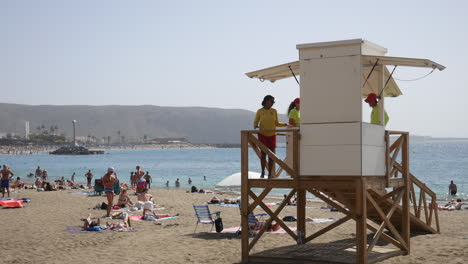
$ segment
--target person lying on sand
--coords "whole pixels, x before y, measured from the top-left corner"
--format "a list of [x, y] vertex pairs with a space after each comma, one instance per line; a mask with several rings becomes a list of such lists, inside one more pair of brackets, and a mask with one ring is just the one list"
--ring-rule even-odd
[[129, 216], [126, 212], [122, 213], [123, 217], [123, 218], [122, 222], [110, 223], [106, 222], [106, 228], [113, 231], [118, 231], [120, 232], [132, 230]]
[[82, 219], [83, 223], [84, 221], [83, 228], [84, 229], [86, 230], [91, 227], [98, 226], [100, 225], [100, 220], [98, 217], [97, 220], [92, 220], [91, 216], [91, 212], [86, 219]]
[[70, 180], [67, 180], [68, 185], [72, 188], [78, 188], [79, 187], [78, 184], [77, 185], [74, 181]]

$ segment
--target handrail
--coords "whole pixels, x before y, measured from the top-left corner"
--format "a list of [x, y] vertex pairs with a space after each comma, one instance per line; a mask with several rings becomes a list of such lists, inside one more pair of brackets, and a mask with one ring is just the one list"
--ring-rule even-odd
[[[436, 193], [435, 193], [409, 171], [408, 149], [409, 147], [409, 133], [401, 131], [385, 131], [386, 153], [386, 160], [387, 170], [386, 168], [387, 185], [390, 181], [390, 179], [395, 179], [394, 174], [401, 173], [403, 177], [407, 191], [410, 195], [410, 199], [412, 198], [414, 210], [414, 215], [421, 220], [421, 210], [424, 210], [425, 223], [429, 226], [431, 226], [433, 214], [435, 219], [437, 232], [440, 232], [438, 216], [436, 205]], [[393, 142], [390, 146], [390, 135], [401, 135]], [[419, 197], [417, 197], [414, 188], [414, 184], [418, 187], [420, 191]], [[399, 163], [396, 159], [400, 151], [402, 152], [401, 163]], [[430, 196], [430, 200], [429, 205], [426, 200], [426, 194]]]

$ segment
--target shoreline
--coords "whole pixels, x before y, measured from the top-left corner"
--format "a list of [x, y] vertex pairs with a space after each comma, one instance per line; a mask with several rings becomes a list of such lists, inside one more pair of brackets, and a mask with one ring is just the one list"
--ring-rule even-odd
[[[218, 148], [214, 145], [208, 144], [197, 144], [185, 143], [183, 144], [177, 143], [173, 144], [150, 144], [118, 145], [89, 145], [91, 146], [83, 145], [83, 146], [91, 150], [104, 150], [127, 149], [186, 149], [205, 149]], [[40, 153], [53, 151], [63, 146], [0, 146], [0, 155], [25, 155], [40, 154]]]

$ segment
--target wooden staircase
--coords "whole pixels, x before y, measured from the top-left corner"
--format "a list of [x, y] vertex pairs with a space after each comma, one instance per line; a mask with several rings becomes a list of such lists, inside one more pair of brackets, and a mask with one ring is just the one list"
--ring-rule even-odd
[[[414, 211], [410, 213], [410, 228], [411, 232], [439, 233], [439, 227], [437, 211], [435, 202], [436, 198], [435, 194], [412, 175], [411, 185], [416, 184], [418, 187], [421, 186], [420, 190], [419, 201], [417, 201], [413, 186], [410, 187], [411, 190], [410, 195], [413, 205]], [[354, 188], [343, 189], [326, 187], [317, 190], [343, 205], [346, 208], [350, 208], [352, 212], [356, 203], [356, 189]], [[367, 192], [373, 199], [384, 213], [387, 214], [394, 204], [398, 194], [403, 191], [403, 187], [399, 187], [389, 194], [386, 193], [385, 189], [378, 190], [374, 189], [368, 189]], [[402, 217], [403, 209], [399, 201], [389, 219], [393, 226], [400, 231], [402, 230]], [[380, 216], [370, 200], [367, 200], [367, 218], [376, 224], [381, 225], [384, 220]], [[427, 202], [426, 195], [430, 195], [431, 199], [429, 205]], [[424, 217], [422, 217], [421, 210], [424, 210]], [[434, 224], [433, 219], [435, 219], [435, 227], [432, 225]]]

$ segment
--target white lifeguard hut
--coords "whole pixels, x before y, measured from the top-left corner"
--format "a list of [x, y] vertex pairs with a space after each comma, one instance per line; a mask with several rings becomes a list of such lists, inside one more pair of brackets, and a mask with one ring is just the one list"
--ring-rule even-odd
[[[397, 254], [410, 254], [410, 230], [430, 232], [435, 233], [439, 231], [435, 194], [409, 172], [408, 144], [409, 132], [386, 131], [384, 124], [384, 98], [401, 96], [401, 91], [392, 76], [395, 69], [400, 66], [421, 67], [443, 70], [444, 66], [426, 59], [391, 57], [385, 56], [387, 49], [371, 42], [359, 39], [297, 45], [300, 60], [248, 73], [249, 77], [273, 82], [282, 79], [300, 75], [301, 118], [300, 129], [276, 130], [293, 134], [292, 140], [288, 146], [288, 154], [293, 162], [284, 162], [256, 139], [257, 130], [242, 131], [242, 228], [248, 229], [248, 216], [258, 204], [270, 215], [269, 223], [275, 220], [301, 245], [352, 219], [356, 221], [356, 263], [365, 263]], [[307, 191], [336, 208], [345, 215], [342, 219], [307, 237], [305, 223], [305, 205]], [[291, 178], [257, 179], [248, 179], [248, 145], [259, 155], [263, 151], [279, 165], [279, 170], [284, 170]], [[297, 231], [293, 232], [282, 222], [279, 215], [285, 204], [295, 193], [298, 197], [297, 212]], [[363, 100], [371, 92], [379, 96], [379, 124], [370, 124], [367, 117], [363, 117]], [[246, 231], [242, 233], [242, 260], [273, 261], [272, 256], [251, 256], [249, 252], [266, 230], [261, 230], [251, 242]], [[274, 213], [261, 201], [274, 188], [291, 188], [291, 192]], [[379, 254], [372, 251], [380, 237], [397, 247], [397, 251], [388, 254]], [[376, 233], [368, 245], [366, 237], [368, 229]], [[258, 197], [250, 188], [264, 188]], [[414, 213], [410, 213], [410, 202], [414, 203]], [[415, 186], [421, 190], [416, 198]], [[426, 194], [430, 197], [430, 203], [426, 203]], [[288, 258], [292, 262], [301, 260], [295, 258]], [[391, 136], [399, 136], [392, 143]], [[385, 234], [383, 230], [388, 230], [392, 235]], [[393, 66], [391, 73], [386, 66]], [[394, 188], [388, 194], [386, 188]], [[283, 262], [289, 260], [282, 257]]]

